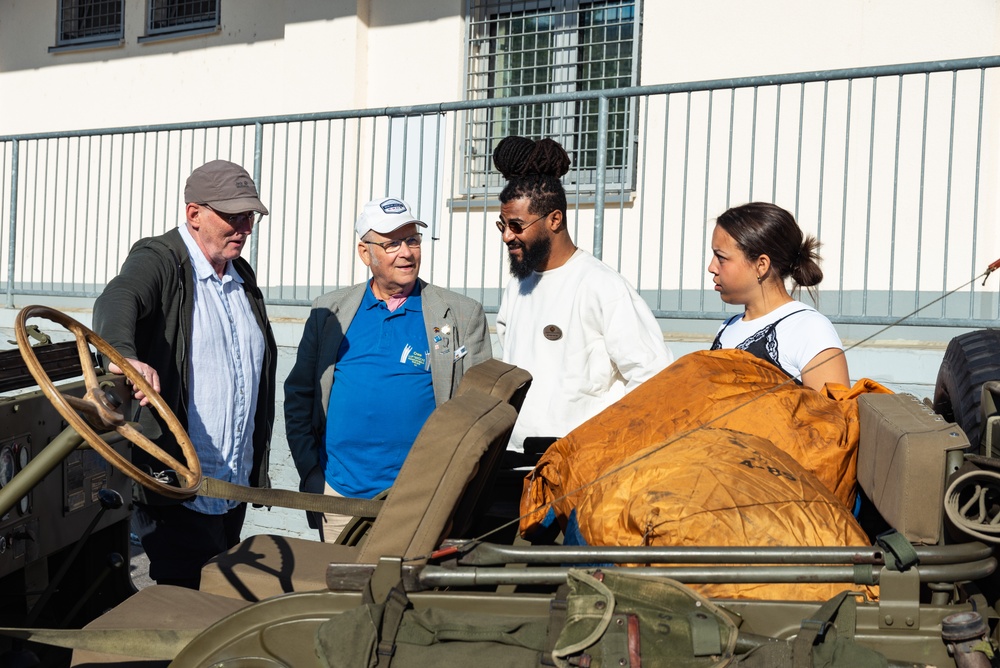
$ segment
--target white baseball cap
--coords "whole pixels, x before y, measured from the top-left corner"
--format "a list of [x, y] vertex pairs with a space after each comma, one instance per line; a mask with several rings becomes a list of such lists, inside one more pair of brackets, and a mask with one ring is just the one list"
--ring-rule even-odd
[[359, 237], [363, 237], [368, 231], [372, 230], [380, 234], [388, 234], [408, 224], [414, 223], [423, 227], [428, 227], [425, 223], [415, 218], [408, 203], [400, 199], [387, 197], [371, 201], [365, 204], [361, 214], [356, 223], [355, 228]]

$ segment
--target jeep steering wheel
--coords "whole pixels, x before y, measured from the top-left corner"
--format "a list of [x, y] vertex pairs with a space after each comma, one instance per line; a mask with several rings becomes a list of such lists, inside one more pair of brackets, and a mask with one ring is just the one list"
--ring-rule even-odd
[[[201, 465], [193, 445], [185, 430], [163, 399], [137, 370], [128, 363], [122, 355], [93, 331], [65, 314], [45, 306], [27, 306], [20, 311], [15, 321], [15, 335], [20, 353], [29, 371], [45, 395], [61, 415], [92, 448], [128, 477], [151, 490], [172, 499], [187, 499], [196, 494], [202, 483]], [[109, 400], [97, 379], [88, 344], [119, 367], [129, 381], [143, 392], [176, 438], [187, 465], [181, 463], [141, 433]], [[43, 318], [59, 324], [74, 335], [83, 371], [85, 394], [80, 398], [60, 393], [37, 358], [28, 339], [26, 321], [33, 317]], [[93, 427], [106, 431], [113, 430], [177, 473], [182, 487], [171, 486], [142, 471], [103, 440]]]

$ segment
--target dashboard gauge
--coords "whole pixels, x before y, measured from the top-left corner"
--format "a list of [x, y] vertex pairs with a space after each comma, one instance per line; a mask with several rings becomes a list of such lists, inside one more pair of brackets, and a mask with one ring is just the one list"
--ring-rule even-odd
[[6, 486], [11, 480], [15, 473], [15, 461], [13, 452], [9, 446], [5, 446], [0, 452], [0, 487]]
[[18, 506], [18, 511], [21, 516], [28, 514], [30, 507], [29, 497], [26, 495], [20, 499]]
[[19, 445], [18, 448], [18, 469], [19, 471], [23, 469], [27, 466], [30, 457], [30, 453], [26, 445]]

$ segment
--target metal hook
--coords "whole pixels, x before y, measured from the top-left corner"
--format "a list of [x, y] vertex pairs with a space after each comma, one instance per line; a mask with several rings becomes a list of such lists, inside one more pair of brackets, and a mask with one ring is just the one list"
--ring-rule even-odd
[[988, 276], [994, 271], [1000, 268], [1000, 258], [989, 265], [986, 270], [984, 277], [983, 284], [981, 285], [985, 286]]

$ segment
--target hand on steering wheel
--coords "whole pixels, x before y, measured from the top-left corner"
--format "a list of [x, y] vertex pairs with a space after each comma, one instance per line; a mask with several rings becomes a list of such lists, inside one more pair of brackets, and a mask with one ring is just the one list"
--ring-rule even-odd
[[[27, 306], [20, 311], [15, 322], [15, 334], [21, 355], [29, 371], [45, 395], [70, 426], [74, 428], [86, 442], [123, 473], [146, 488], [172, 499], [187, 499], [196, 494], [202, 483], [201, 465], [193, 445], [180, 422], [143, 374], [138, 371], [115, 349], [90, 329], [61, 312], [42, 306]], [[183, 464], [154, 443], [131, 424], [108, 399], [97, 379], [88, 345], [92, 345], [122, 371], [125, 376], [155, 409], [175, 437], [187, 464]], [[26, 321], [32, 317], [39, 317], [55, 322], [74, 334], [81, 362], [86, 392], [80, 398], [60, 393], [37, 358], [28, 339]], [[103, 430], [114, 430], [177, 474], [181, 487], [171, 486], [142, 471], [103, 440], [93, 428], [92, 424]]]
[[[161, 390], [160, 386], [158, 374], [154, 368], [147, 364], [131, 358], [126, 358], [126, 362], [139, 372], [157, 393]], [[133, 397], [140, 402], [140, 406], [147, 406], [150, 402], [140, 387], [134, 387]], [[113, 374], [124, 375], [125, 371], [120, 367], [112, 362], [108, 366], [108, 371]]]

